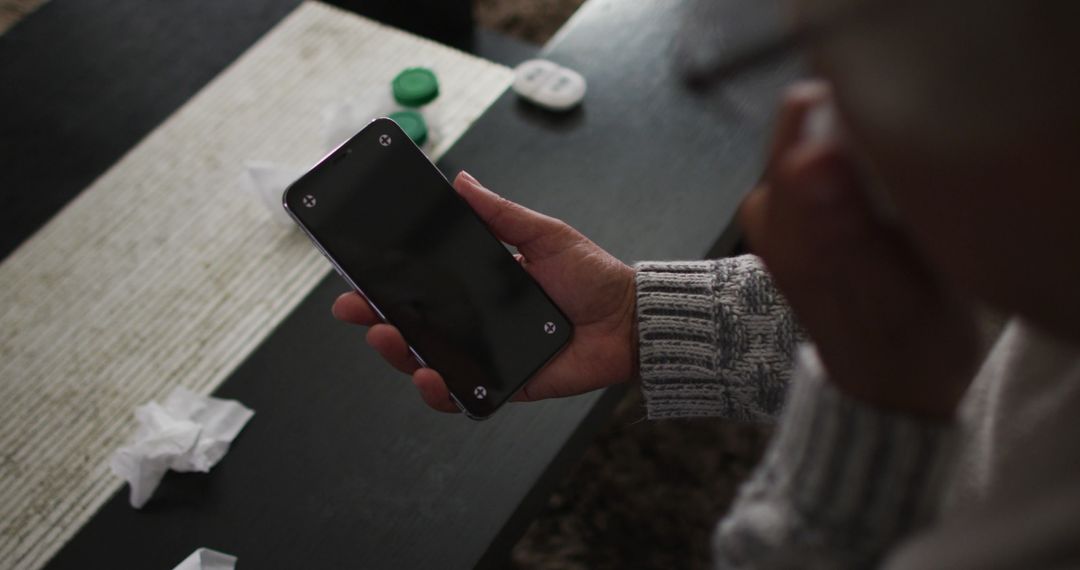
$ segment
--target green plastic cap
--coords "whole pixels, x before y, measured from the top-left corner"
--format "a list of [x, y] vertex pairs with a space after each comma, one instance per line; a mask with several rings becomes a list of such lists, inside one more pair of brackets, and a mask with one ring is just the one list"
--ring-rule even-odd
[[400, 128], [406, 133], [413, 142], [419, 146], [423, 145], [426, 141], [428, 136], [428, 130], [425, 122], [421, 114], [415, 111], [407, 110], [392, 113], [387, 117], [397, 123]]
[[395, 100], [401, 105], [411, 107], [419, 107], [435, 99], [439, 93], [438, 81], [435, 75], [430, 69], [418, 67], [404, 69], [392, 80], [392, 89]]

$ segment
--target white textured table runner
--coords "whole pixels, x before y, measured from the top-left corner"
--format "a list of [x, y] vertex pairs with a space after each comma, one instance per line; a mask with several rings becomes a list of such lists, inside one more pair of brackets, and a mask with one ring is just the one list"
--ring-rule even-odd
[[418, 64], [432, 67], [440, 77], [442, 95], [425, 111], [437, 120], [441, 139], [431, 154], [439, 157], [511, 82], [511, 70], [320, 4], [307, 2], [298, 8], [147, 137], [0, 265], [0, 568], [41, 567], [122, 484], [107, 469], [106, 456], [133, 434], [132, 408], [182, 385], [198, 393], [212, 392], [328, 271], [329, 266], [297, 230], [271, 223], [261, 204], [241, 186], [244, 160], [262, 159], [300, 167], [312, 164], [326, 151], [320, 114], [329, 102], [388, 84], [400, 69]]

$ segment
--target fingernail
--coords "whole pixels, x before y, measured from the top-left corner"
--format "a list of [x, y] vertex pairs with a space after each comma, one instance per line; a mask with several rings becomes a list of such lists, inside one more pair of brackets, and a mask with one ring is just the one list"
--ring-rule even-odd
[[478, 181], [471, 174], [464, 170], [462, 170], [459, 175], [469, 182], [474, 185], [480, 185]]
[[810, 109], [805, 116], [801, 130], [801, 137], [804, 142], [815, 143], [825, 143], [837, 137], [836, 115], [833, 106], [828, 103], [819, 103]]

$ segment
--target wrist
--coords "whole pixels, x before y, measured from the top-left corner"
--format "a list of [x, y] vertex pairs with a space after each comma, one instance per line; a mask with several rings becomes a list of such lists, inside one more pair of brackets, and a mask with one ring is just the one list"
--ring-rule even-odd
[[636, 272], [634, 268], [628, 267], [629, 278], [627, 286], [625, 318], [628, 325], [626, 335], [630, 360], [628, 369], [630, 372], [626, 381], [635, 383], [640, 381], [639, 347], [638, 330]]

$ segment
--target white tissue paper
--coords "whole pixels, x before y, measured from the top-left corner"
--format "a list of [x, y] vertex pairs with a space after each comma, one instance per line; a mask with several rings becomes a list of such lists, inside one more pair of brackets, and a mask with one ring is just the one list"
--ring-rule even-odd
[[199, 548], [172, 570], [234, 570], [237, 561], [236, 557], [207, 548]]
[[269, 212], [272, 219], [283, 225], [292, 225], [292, 220], [284, 209], [282, 202], [285, 189], [304, 173], [303, 169], [288, 167], [265, 161], [252, 160], [245, 162], [246, 176], [246, 184], [250, 191], [254, 193]]
[[398, 110], [388, 88], [379, 90], [371, 89], [359, 96], [345, 99], [334, 100], [327, 104], [322, 111], [324, 141], [328, 151], [336, 147], [353, 136], [374, 119]]
[[[368, 89], [359, 96], [331, 101], [325, 106], [322, 113], [323, 125], [323, 133], [327, 151], [332, 150], [356, 134], [374, 119], [386, 116], [405, 109], [394, 100], [390, 88], [384, 89]], [[422, 147], [428, 154], [438, 144], [442, 137], [439, 117], [430, 104], [418, 109], [425, 121], [428, 133], [427, 140]]]
[[[332, 100], [322, 110], [322, 130], [326, 152], [330, 151], [353, 136], [374, 119], [385, 116], [403, 108], [393, 99], [390, 88], [369, 88], [357, 96]], [[282, 201], [285, 189], [303, 174], [306, 170], [263, 160], [247, 160], [245, 164], [244, 184], [268, 210], [273, 221], [291, 226], [292, 220], [283, 208]], [[423, 148], [428, 153], [442, 140], [438, 122], [426, 109], [423, 113], [428, 131], [427, 140]]]
[[135, 409], [135, 415], [139, 425], [132, 443], [117, 449], [110, 458], [110, 467], [114, 474], [127, 480], [130, 485], [130, 504], [139, 509], [147, 502], [168, 470], [208, 472], [227, 452], [230, 444], [254, 414], [252, 410], [235, 401], [197, 395], [181, 387], [176, 387], [162, 404], [152, 401]]

